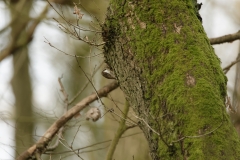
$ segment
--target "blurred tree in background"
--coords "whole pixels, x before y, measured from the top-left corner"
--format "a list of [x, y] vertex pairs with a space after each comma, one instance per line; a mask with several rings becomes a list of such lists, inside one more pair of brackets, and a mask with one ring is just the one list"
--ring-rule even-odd
[[[16, 127], [15, 134], [16, 149], [15, 155], [17, 155], [25, 150], [28, 145], [33, 143], [33, 139], [32, 135], [34, 126], [33, 112], [32, 105], [32, 90], [30, 77], [29, 70], [29, 59], [27, 45], [29, 44], [25, 42], [28, 35], [26, 28], [30, 20], [29, 14], [32, 6], [32, 1], [27, 1], [29, 2], [24, 1], [18, 2], [11, 1], [9, 9], [10, 9], [12, 19], [16, 19], [11, 25], [11, 40], [9, 48], [10, 50], [8, 54], [13, 54], [13, 65], [14, 71], [12, 79], [12, 87], [15, 98], [15, 129]], [[18, 47], [21, 43], [21, 47], [17, 48]], [[15, 48], [11, 50], [10, 48]]]

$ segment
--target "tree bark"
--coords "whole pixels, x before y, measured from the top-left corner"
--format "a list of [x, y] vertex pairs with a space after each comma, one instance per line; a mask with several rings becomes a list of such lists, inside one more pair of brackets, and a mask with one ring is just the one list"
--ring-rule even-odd
[[127, 0], [117, 1], [111, 0], [105, 23], [103, 27], [103, 38], [106, 43], [104, 47], [104, 54], [108, 65], [114, 71], [122, 89], [139, 119], [139, 124], [145, 135], [149, 143], [151, 157], [155, 160], [166, 159], [240, 159], [240, 143], [237, 134], [234, 129], [225, 110], [226, 84], [227, 80], [221, 69], [219, 59], [215, 54], [205, 33], [200, 20], [195, 0], [153, 0], [149, 1], [145, 0], [131, 1]]

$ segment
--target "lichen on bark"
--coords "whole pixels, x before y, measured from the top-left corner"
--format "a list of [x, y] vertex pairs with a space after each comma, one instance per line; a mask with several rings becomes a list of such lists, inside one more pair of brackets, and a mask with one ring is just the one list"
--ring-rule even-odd
[[[234, 130], [225, 111], [226, 82], [227, 80], [221, 69], [219, 60], [212, 48], [196, 13], [195, 4], [193, 0], [173, 0], [169, 1], [165, 0], [144, 0], [132, 1], [124, 0], [122, 1], [111, 1], [103, 31], [103, 38], [106, 42], [104, 55], [106, 59], [106, 63], [113, 69], [122, 89], [131, 105], [138, 116], [144, 119], [145, 122], [140, 121], [139, 124], [145, 135], [149, 143], [152, 159], [230, 159], [240, 159], [240, 144], [237, 135]], [[160, 134], [155, 134], [145, 123], [146, 122]]]

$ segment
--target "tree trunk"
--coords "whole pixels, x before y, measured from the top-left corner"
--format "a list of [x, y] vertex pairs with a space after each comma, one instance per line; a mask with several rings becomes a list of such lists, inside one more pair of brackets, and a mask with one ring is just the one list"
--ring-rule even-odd
[[114, 71], [122, 89], [139, 119], [139, 124], [145, 135], [149, 143], [151, 157], [155, 160], [164, 159], [240, 159], [240, 145], [238, 137], [233, 127], [225, 110], [226, 82], [227, 80], [221, 69], [219, 60], [210, 44], [202, 26], [195, 1], [191, 0], [173, 0], [169, 1], [161, 0], [154, 0], [148, 1], [144, 0], [132, 1], [127, 0], [117, 1], [112, 0], [109, 7], [105, 24], [103, 27], [103, 39], [106, 41], [104, 54], [108, 65]]
[[[234, 87], [232, 105], [235, 112], [231, 112], [230, 110], [230, 116], [233, 123], [237, 131], [239, 136], [240, 136], [240, 104], [239, 106], [240, 102], [240, 63], [237, 63], [236, 66], [236, 70], [235, 85]], [[238, 60], [240, 57], [240, 43], [239, 45], [239, 52], [237, 58]]]
[[[34, 125], [32, 107], [32, 95], [31, 82], [28, 68], [29, 66], [29, 60], [28, 53], [27, 44], [19, 49], [14, 50], [11, 54], [13, 54], [13, 66], [14, 72], [12, 80], [12, 87], [15, 98], [15, 118], [16, 116], [15, 123], [15, 155], [17, 158], [19, 154], [26, 150], [29, 146], [33, 144], [33, 129]], [[29, 13], [32, 6], [32, 1], [27, 0], [23, 0], [16, 3], [12, 1], [10, 9], [11, 9], [12, 19], [13, 19], [17, 16], [16, 20], [14, 22], [11, 27], [12, 28], [11, 35], [12, 39], [10, 43], [14, 43], [13, 47], [24, 43], [26, 35], [26, 28], [29, 21]]]

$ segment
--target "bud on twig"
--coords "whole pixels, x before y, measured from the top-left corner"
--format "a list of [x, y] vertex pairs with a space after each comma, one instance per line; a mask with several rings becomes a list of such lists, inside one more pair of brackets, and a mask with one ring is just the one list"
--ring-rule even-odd
[[99, 108], [95, 107], [91, 108], [90, 108], [86, 114], [86, 120], [88, 120], [92, 119], [93, 122], [97, 121], [101, 116], [101, 112], [100, 112]]

